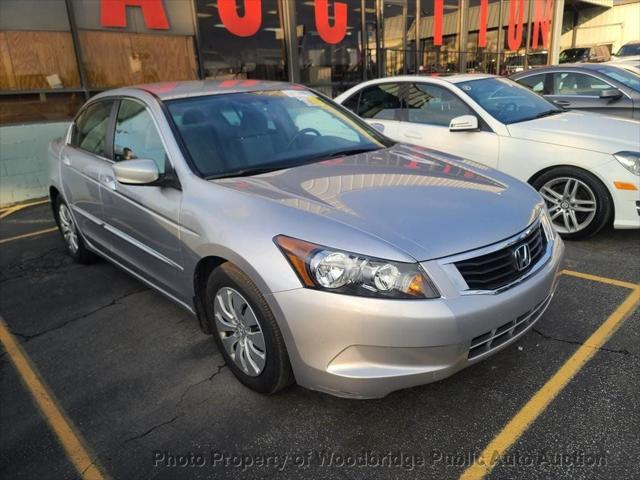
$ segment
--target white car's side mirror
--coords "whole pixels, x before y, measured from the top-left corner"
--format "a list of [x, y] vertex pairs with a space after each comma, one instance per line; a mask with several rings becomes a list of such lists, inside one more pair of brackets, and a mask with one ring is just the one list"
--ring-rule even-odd
[[473, 115], [462, 115], [454, 118], [450, 121], [449, 130], [453, 132], [458, 131], [473, 131], [478, 130], [479, 126], [477, 117]]
[[160, 175], [156, 164], [153, 160], [147, 159], [133, 159], [131, 160], [126, 160], [113, 164], [114, 175], [118, 182], [122, 184], [133, 185], [151, 185], [158, 181]]

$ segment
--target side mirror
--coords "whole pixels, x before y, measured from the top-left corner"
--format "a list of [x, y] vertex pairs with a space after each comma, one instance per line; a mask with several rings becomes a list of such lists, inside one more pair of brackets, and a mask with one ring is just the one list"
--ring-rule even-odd
[[450, 121], [449, 130], [453, 132], [460, 131], [475, 131], [479, 129], [478, 120], [477, 116], [471, 115], [462, 115], [454, 118]]
[[622, 93], [618, 89], [612, 88], [613, 89], [602, 90], [598, 98], [610, 100], [614, 100], [618, 99], [622, 97]]
[[121, 184], [132, 185], [151, 185], [159, 180], [160, 174], [156, 164], [153, 160], [147, 159], [133, 159], [131, 160], [126, 160], [116, 163], [112, 166], [116, 180]]

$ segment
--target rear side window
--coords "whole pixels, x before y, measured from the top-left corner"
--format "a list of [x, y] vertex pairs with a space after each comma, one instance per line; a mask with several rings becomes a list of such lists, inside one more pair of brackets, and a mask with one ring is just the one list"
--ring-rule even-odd
[[342, 104], [344, 107], [357, 114], [358, 112], [358, 105], [360, 97], [361, 92], [359, 90], [358, 92], [347, 98]]
[[400, 84], [396, 83], [386, 83], [368, 87], [362, 90], [357, 113], [363, 118], [368, 119], [391, 120], [398, 119], [402, 108], [400, 88]]
[[532, 75], [525, 78], [519, 79], [517, 82], [527, 87], [536, 93], [542, 94], [544, 92], [544, 88], [545, 74], [540, 74], [536, 75]]
[[106, 138], [111, 110], [113, 105], [113, 101], [101, 101], [88, 106], [79, 116], [75, 123], [71, 144], [73, 146], [102, 157], [107, 157], [107, 143]]

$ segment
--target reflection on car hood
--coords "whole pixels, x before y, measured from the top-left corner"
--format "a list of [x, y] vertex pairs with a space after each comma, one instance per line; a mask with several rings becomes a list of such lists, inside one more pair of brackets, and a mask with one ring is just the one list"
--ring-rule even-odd
[[588, 112], [568, 111], [559, 114], [528, 121], [507, 125], [509, 132], [512, 137], [594, 151], [611, 154], [624, 150], [638, 151], [640, 136], [640, 123], [637, 121]]
[[534, 220], [541, 197], [527, 185], [511, 177], [484, 166], [428, 149], [404, 145], [397, 145], [391, 148], [306, 165], [252, 177], [212, 180], [218, 184], [253, 194], [308, 213], [312, 222], [314, 216], [323, 216], [375, 236], [402, 250], [420, 261], [454, 254], [491, 244], [511, 236], [526, 228]]

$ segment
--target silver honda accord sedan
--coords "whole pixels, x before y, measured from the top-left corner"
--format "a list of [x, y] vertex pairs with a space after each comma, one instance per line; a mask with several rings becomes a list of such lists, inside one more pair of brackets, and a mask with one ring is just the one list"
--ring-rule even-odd
[[83, 264], [101, 255], [196, 315], [203, 332], [212, 334], [230, 369], [242, 383], [259, 392], [274, 393], [292, 383], [344, 397], [375, 398], [401, 388], [436, 381], [495, 353], [521, 337], [542, 315], [554, 294], [564, 253], [563, 243], [554, 232], [541, 197], [525, 183], [477, 163], [425, 148], [395, 144], [346, 110], [321, 95], [298, 85], [243, 80], [145, 85], [108, 91], [87, 101], [63, 138], [52, 142], [49, 149], [50, 197], [54, 214], [71, 256]]

